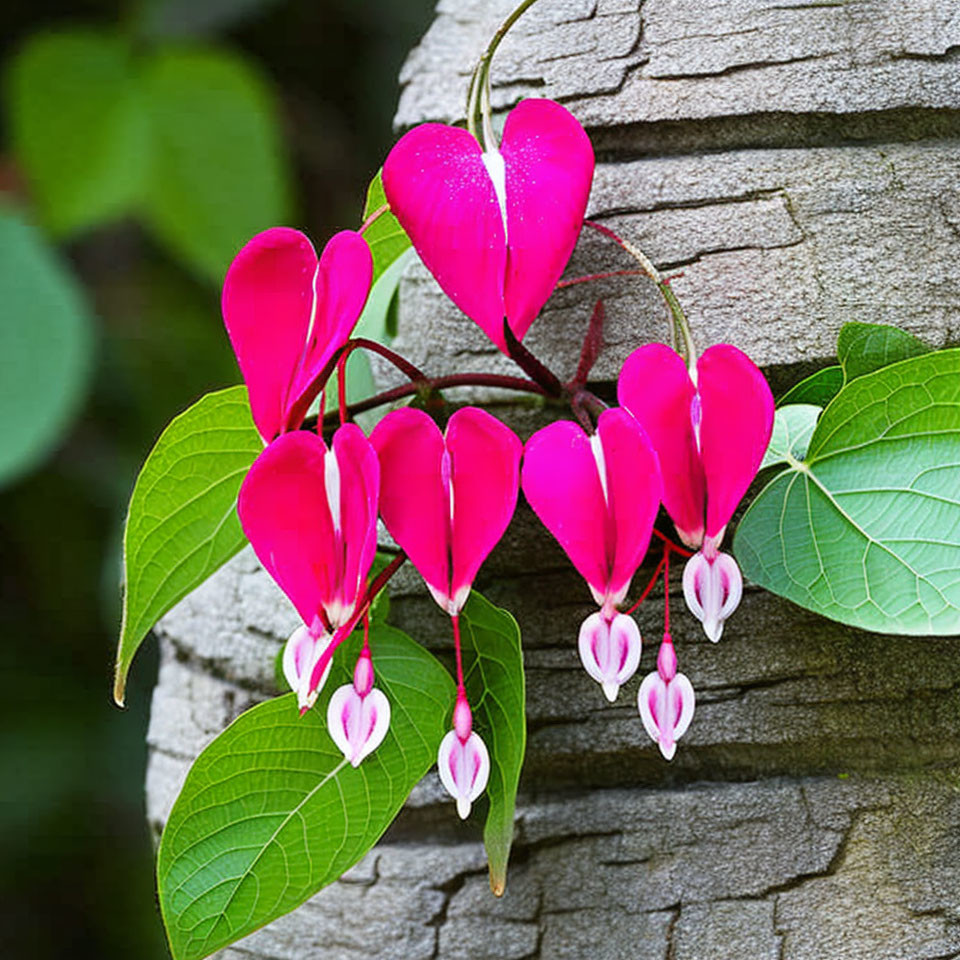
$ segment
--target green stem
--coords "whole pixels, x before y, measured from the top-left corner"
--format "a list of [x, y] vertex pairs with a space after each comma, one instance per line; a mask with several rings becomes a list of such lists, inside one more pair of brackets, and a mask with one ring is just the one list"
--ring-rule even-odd
[[[522, 0], [500, 25], [482, 54], [472, 77], [468, 94], [467, 113], [467, 126], [470, 133], [482, 143], [484, 152], [496, 148], [492, 128], [490, 98], [490, 64], [497, 49], [508, 32], [523, 13], [538, 0]], [[483, 139], [478, 136], [476, 120], [478, 102], [482, 113]]]

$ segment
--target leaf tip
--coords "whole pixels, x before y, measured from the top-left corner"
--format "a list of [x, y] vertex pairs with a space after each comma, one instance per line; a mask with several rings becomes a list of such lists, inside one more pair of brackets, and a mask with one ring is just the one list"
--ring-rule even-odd
[[125, 692], [126, 676], [119, 663], [118, 663], [115, 674], [113, 693], [113, 699], [116, 706], [120, 708], [125, 708]]
[[491, 893], [497, 898], [501, 898], [505, 892], [506, 882], [505, 872], [499, 870], [495, 870], [491, 865], [489, 869]]

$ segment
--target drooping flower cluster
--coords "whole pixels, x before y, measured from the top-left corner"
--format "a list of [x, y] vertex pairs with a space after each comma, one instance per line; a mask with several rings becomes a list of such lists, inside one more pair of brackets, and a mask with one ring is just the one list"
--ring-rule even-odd
[[[290, 599], [302, 620], [283, 650], [283, 671], [303, 713], [315, 704], [339, 645], [362, 620], [365, 640], [350, 682], [333, 692], [326, 709], [329, 735], [354, 767], [383, 742], [390, 724], [389, 690], [377, 689], [367, 611], [382, 578], [370, 584], [379, 518], [452, 623], [458, 688], [451, 728], [438, 747], [439, 776], [464, 818], [485, 788], [492, 764], [487, 746], [475, 729], [464, 678], [459, 619], [479, 569], [509, 526], [521, 487], [528, 502], [585, 580], [598, 608], [580, 624], [578, 647], [583, 666], [612, 703], [640, 666], [640, 630], [625, 606], [635, 576], [647, 553], [661, 502], [693, 554], [682, 578], [687, 603], [714, 642], [740, 598], [742, 583], [734, 558], [718, 551], [725, 527], [756, 472], [769, 439], [773, 405], [765, 380], [748, 358], [729, 344], [710, 347], [690, 370], [681, 355], [657, 343], [638, 348], [625, 362], [617, 389], [620, 407], [585, 416], [579, 380], [572, 403], [580, 421], [555, 421], [522, 444], [510, 429], [486, 411], [468, 406], [450, 415], [443, 431], [424, 410], [406, 407], [387, 414], [367, 438], [359, 427], [342, 419], [327, 445], [320, 415], [316, 432], [302, 428], [307, 413], [344, 350], [369, 293], [373, 264], [364, 236], [347, 230], [330, 239], [319, 260], [306, 236], [290, 228], [275, 228], [255, 237], [238, 255], [224, 280], [223, 316], [249, 391], [254, 420], [266, 446], [242, 485], [237, 506], [243, 527], [260, 561]], [[507, 118], [501, 143], [479, 143], [468, 131], [432, 123], [417, 128], [399, 140], [384, 165], [383, 182], [389, 205], [441, 287], [502, 351], [512, 355], [561, 277], [582, 228], [595, 163], [590, 142], [579, 123], [558, 103], [523, 101]], [[638, 708], [644, 727], [669, 760], [694, 714], [694, 687], [678, 669], [665, 606], [665, 630], [655, 670], [639, 685]], [[686, 552], [667, 543], [657, 572], [668, 578], [670, 552]]]

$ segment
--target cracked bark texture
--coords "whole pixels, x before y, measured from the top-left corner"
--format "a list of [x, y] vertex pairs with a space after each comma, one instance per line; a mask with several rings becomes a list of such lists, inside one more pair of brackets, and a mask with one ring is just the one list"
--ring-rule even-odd
[[[461, 826], [432, 774], [425, 779], [381, 844], [346, 876], [293, 913], [222, 953], [223, 960], [319, 960], [329, 958], [663, 958], [667, 960], [906, 960], [960, 957], [960, 661], [955, 640], [888, 637], [853, 632], [749, 587], [719, 646], [708, 644], [690, 616], [674, 615], [678, 656], [698, 692], [697, 715], [672, 764], [663, 762], [643, 731], [634, 706], [638, 675], [611, 708], [579, 665], [574, 638], [590, 598], [558, 549], [523, 505], [477, 586], [521, 622], [527, 667], [529, 743], [506, 896], [490, 897], [477, 825]], [[543, 0], [519, 21], [494, 61], [494, 106], [507, 107], [526, 94], [564, 101], [590, 130], [599, 159], [589, 213], [640, 243], [663, 271], [684, 273], [672, 282], [702, 343], [731, 340], [764, 365], [775, 391], [831, 359], [839, 326], [847, 320], [895, 322], [937, 345], [957, 342], [960, 242], [960, 7], [949, 2], [864, 0]], [[293, 610], [246, 550], [161, 621], [162, 662], [149, 731], [148, 816], [159, 831], [192, 758], [239, 712], [275, 690], [274, 659], [296, 620]], [[440, 0], [436, 21], [404, 67], [397, 126], [461, 117], [467, 76], [485, 41], [511, 5], [500, 0]], [[594, 298], [607, 305], [606, 347], [594, 374], [610, 382], [630, 348], [665, 334], [663, 307], [645, 283], [625, 278], [558, 292], [525, 341], [563, 376], [571, 376]], [[423, 269], [410, 269], [401, 289], [399, 348], [433, 375], [471, 369], [512, 373], [509, 363], [449, 304]], [[407, 568], [392, 586], [394, 622], [449, 658], [449, 626]], [[597, 236], [584, 235], [570, 274], [632, 266]], [[545, 422], [542, 410], [479, 393], [525, 437]], [[652, 669], [662, 596], [655, 594], [638, 617], [648, 644], [639, 676]]]

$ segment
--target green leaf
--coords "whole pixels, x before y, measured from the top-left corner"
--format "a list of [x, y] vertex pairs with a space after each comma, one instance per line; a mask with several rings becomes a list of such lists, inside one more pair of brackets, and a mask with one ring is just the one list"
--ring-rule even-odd
[[426, 651], [399, 630], [377, 624], [371, 638], [377, 682], [392, 704], [390, 729], [383, 743], [354, 770], [326, 733], [326, 711], [331, 692], [349, 681], [362, 638], [355, 634], [335, 657], [332, 672], [315, 707], [300, 719], [293, 693], [261, 704], [241, 715], [196, 760], [176, 801], [160, 842], [157, 871], [160, 904], [174, 960], [198, 960], [237, 940], [296, 907], [361, 859], [388, 827], [412, 789], [435, 761], [437, 749], [450, 721], [456, 689], [447, 671]]
[[127, 672], [140, 643], [158, 619], [239, 550], [246, 543], [235, 508], [239, 486], [263, 445], [251, 419], [246, 388], [238, 386], [206, 395], [169, 424], [150, 453], [135, 483], [124, 531], [124, 589], [123, 618], [117, 653], [114, 698], [122, 706]]
[[930, 352], [931, 348], [909, 333], [891, 325], [851, 322], [843, 326], [838, 337], [838, 356], [847, 383], [884, 366]]
[[[375, 283], [393, 262], [411, 246], [410, 240], [397, 219], [390, 211], [381, 214], [363, 233], [370, 247], [374, 263], [373, 282]], [[386, 206], [387, 202], [382, 183], [382, 168], [370, 183], [363, 212], [364, 221], [380, 208]]]
[[91, 321], [79, 285], [37, 231], [12, 213], [0, 208], [0, 299], [4, 317], [0, 325], [0, 483], [5, 483], [37, 464], [59, 440], [83, 398], [89, 374], [91, 354]]
[[488, 747], [491, 767], [487, 791], [489, 806], [484, 832], [484, 841], [488, 857], [491, 889], [497, 897], [505, 890], [508, 860], [513, 837], [515, 800], [526, 747], [525, 684], [520, 632], [515, 619], [508, 612], [493, 605], [474, 590], [461, 614], [461, 633], [466, 687], [473, 711], [475, 728]]
[[745, 576], [772, 591], [836, 621], [879, 632], [918, 635], [952, 635], [960, 631], [960, 349], [927, 354], [884, 367], [850, 382], [821, 414], [804, 462], [776, 475], [750, 506], [738, 527], [734, 547]]
[[778, 408], [775, 413], [772, 434], [768, 448], [759, 469], [782, 463], [802, 460], [806, 453], [807, 448], [821, 411], [821, 407], [808, 404], [792, 404]]
[[186, 49], [161, 52], [145, 64], [143, 80], [145, 101], [153, 132], [152, 160], [144, 205], [145, 220], [159, 238], [188, 263], [219, 283], [235, 253], [253, 234], [288, 219], [288, 188], [275, 100], [259, 72], [241, 58], [219, 52]]
[[128, 45], [120, 36], [86, 30], [34, 35], [12, 63], [6, 89], [14, 152], [29, 181], [45, 225], [56, 234], [68, 234], [129, 212], [142, 191], [143, 175], [148, 159], [148, 132], [134, 76], [133, 58]]
[[792, 404], [814, 405], [820, 407], [825, 407], [841, 389], [844, 383], [844, 377], [843, 368], [837, 364], [825, 368], [813, 374], [794, 386], [778, 400], [777, 406], [784, 406]]

